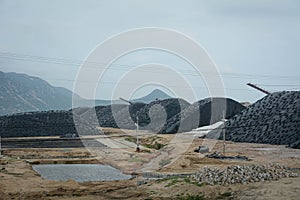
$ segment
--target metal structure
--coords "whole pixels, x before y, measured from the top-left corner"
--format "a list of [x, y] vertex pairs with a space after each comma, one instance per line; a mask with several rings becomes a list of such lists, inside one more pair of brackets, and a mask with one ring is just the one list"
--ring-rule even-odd
[[247, 85], [251, 87], [264, 93], [268, 95], [272, 93], [268, 91], [259, 87], [258, 86], [251, 83], [247, 83]]
[[[136, 146], [137, 144], [136, 151], [138, 152], [140, 151], [139, 142], [138, 134], [139, 128], [139, 121], [138, 112], [136, 118], [136, 123], [134, 123], [136, 127]], [[131, 105], [132, 105], [135, 104], [130, 101], [120, 97], [119, 99], [130, 104]]]
[[226, 129], [225, 131], [226, 125], [225, 113], [223, 110], [223, 114], [222, 121], [224, 125], [224, 128], [222, 129], [223, 137], [223, 154], [225, 157], [226, 148], [225, 150], [226, 146], [226, 134], [225, 136], [226, 132]]
[[130, 104], [131, 105], [132, 105], [134, 104], [130, 101], [120, 97], [119, 99]]

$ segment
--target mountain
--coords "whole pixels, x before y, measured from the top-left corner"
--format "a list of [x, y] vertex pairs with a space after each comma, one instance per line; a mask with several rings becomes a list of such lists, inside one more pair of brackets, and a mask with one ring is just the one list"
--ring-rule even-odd
[[149, 94], [141, 98], [135, 99], [131, 101], [133, 102], [137, 102], [148, 103], [158, 100], [163, 100], [173, 98], [162, 91], [158, 89], [156, 89], [154, 90]]
[[[28, 112], [37, 111], [60, 110], [69, 110], [72, 106], [72, 91], [61, 87], [54, 87], [44, 80], [40, 79], [40, 78], [18, 73], [5, 73], [0, 71], [0, 116], [10, 114]], [[94, 106], [106, 106], [112, 104], [127, 104], [120, 100], [89, 100], [81, 98], [76, 94], [76, 98], [80, 103], [80, 105], [86, 105], [90, 107]], [[161, 100], [171, 98], [167, 94], [157, 89], [152, 92], [146, 96], [138, 99], [130, 100], [133, 102], [137, 102], [148, 103], [157, 99]]]
[[[145, 96], [140, 98], [134, 99], [128, 99], [133, 103], [143, 103], [147, 104], [157, 100], [160, 100], [171, 99], [172, 97], [168, 95], [164, 92], [158, 89], [156, 89], [152, 91], [152, 92]], [[95, 99], [95, 105], [98, 106], [104, 106], [114, 104], [122, 104], [126, 103], [122, 100], [101, 100], [97, 99], [96, 101]], [[92, 101], [91, 99], [90, 101]]]
[[39, 78], [30, 76], [25, 74], [11, 73], [4, 73], [0, 71], [0, 102], [1, 100], [0, 109], [0, 115], [12, 114], [15, 113], [32, 111], [51, 110], [61, 110], [70, 109], [72, 104], [72, 92], [64, 88], [58, 87], [54, 87], [45, 81]]

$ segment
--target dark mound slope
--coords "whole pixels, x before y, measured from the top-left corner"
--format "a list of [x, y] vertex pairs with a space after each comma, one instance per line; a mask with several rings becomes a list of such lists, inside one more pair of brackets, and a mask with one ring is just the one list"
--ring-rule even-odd
[[73, 121], [72, 113], [68, 111], [48, 111], [44, 112], [31, 112], [6, 116], [0, 116], [0, 135], [3, 137], [15, 137], [38, 136], [47, 136], [52, 135], [54, 136], [66, 134], [72, 134], [76, 133], [75, 127]]
[[236, 116], [229, 120], [227, 126], [229, 127], [226, 132], [226, 139], [234, 141], [244, 142], [289, 145], [295, 148], [300, 148], [300, 91], [293, 91], [284, 92], [277, 92], [269, 95], [258, 101], [244, 110], [241, 114]]
[[[154, 122], [160, 119], [160, 110], [156, 110], [154, 105], [158, 105], [162, 107], [166, 110], [167, 120], [177, 114], [191, 104], [181, 99], [167, 99], [165, 100], [159, 100], [149, 104], [139, 103], [135, 103], [132, 105], [125, 105], [117, 104], [105, 106], [98, 106], [94, 108], [78, 108], [68, 111], [56, 111], [32, 112], [9, 115], [0, 117], [0, 136], [5, 137], [15, 137], [38, 136], [58, 136], [76, 134], [86, 134], [88, 135], [101, 133], [95, 126], [108, 127], [130, 129], [135, 129], [136, 116], [139, 115], [139, 124], [141, 129], [151, 129], [155, 130], [156, 127]], [[150, 118], [149, 113], [149, 109], [153, 114], [154, 118]], [[76, 128], [75, 125], [73, 116], [75, 116]]]
[[[75, 114], [71, 111], [40, 111], [36, 112], [31, 112], [15, 114], [12, 115], [0, 116], [0, 137], [23, 137], [46, 136], [58, 136], [77, 135], [77, 130], [80, 130], [81, 134], [93, 135], [94, 134], [99, 134], [100, 132], [94, 125], [92, 121], [87, 121], [79, 115]], [[75, 127], [74, 119], [76, 122], [77, 126]], [[81, 112], [85, 109], [80, 109]]]
[[171, 98], [173, 99], [158, 100], [150, 103], [145, 106], [140, 110], [138, 114], [139, 118], [139, 124], [143, 130], [144, 129], [151, 130], [155, 132], [159, 132], [162, 127], [166, 125], [167, 121], [174, 117], [176, 115], [191, 105], [186, 101], [182, 99], [176, 98]]
[[225, 118], [227, 119], [239, 113], [246, 108], [239, 103], [231, 99], [227, 98], [207, 98], [200, 101], [194, 103], [181, 112], [175, 115], [168, 120], [166, 124], [161, 131], [161, 133], [173, 133], [190, 131], [193, 129], [203, 126], [209, 125], [215, 123], [219, 121], [223, 118], [223, 113], [225, 114]]
[[[136, 128], [135, 124], [138, 116], [140, 129], [144, 129], [156, 131], [159, 127], [159, 123], [167, 121], [162, 118], [162, 114], [166, 114], [166, 119], [169, 119], [175, 115], [179, 113], [190, 105], [189, 103], [181, 99], [173, 98], [171, 99], [159, 100], [148, 103], [150, 104], [138, 103], [138, 102], [131, 105], [125, 105], [117, 104], [106, 106], [97, 106], [95, 109], [99, 124], [103, 127], [108, 127], [130, 129], [134, 129]], [[82, 113], [82, 109], [76, 109], [76, 113], [80, 114], [81, 118], [85, 118], [85, 121], [92, 121], [93, 111], [93, 107], [88, 110]]]

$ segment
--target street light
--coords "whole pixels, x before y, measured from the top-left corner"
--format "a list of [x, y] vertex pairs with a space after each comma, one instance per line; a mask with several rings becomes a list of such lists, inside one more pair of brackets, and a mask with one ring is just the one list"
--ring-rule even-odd
[[[138, 134], [139, 128], [139, 119], [138, 114], [139, 116], [139, 110], [136, 115], [136, 123], [134, 123], [136, 127], [136, 146], [137, 144], [136, 151], [138, 152], [140, 151], [139, 142]], [[131, 105], [135, 104], [131, 102], [130, 101], [120, 97], [119, 99], [125, 102], [130, 104]]]
[[136, 124], [135, 122], [136, 128], [136, 145], [137, 143], [136, 151], [139, 152], [140, 151], [139, 142], [138, 134], [139, 128], [139, 117], [138, 116], [139, 112], [137, 112], [136, 119]]
[[223, 116], [222, 121], [224, 125], [223, 129], [222, 127], [223, 139], [223, 153], [224, 157], [225, 155], [226, 149], [225, 151], [226, 145], [226, 139], [225, 141], [226, 135], [225, 136], [226, 132], [226, 121], [227, 121], [225, 117], [225, 112], [223, 112]]

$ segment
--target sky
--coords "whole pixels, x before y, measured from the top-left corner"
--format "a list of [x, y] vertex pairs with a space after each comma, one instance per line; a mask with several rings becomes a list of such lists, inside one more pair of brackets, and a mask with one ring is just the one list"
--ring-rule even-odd
[[[147, 27], [155, 27], [177, 31], [191, 38], [204, 48], [208, 55], [215, 64], [223, 83], [223, 87], [211, 85], [207, 86], [205, 79], [210, 77], [196, 76], [192, 66], [181, 58], [171, 53], [150, 49], [144, 49], [121, 56], [113, 62], [99, 82], [97, 88], [86, 88], [94, 91], [95, 98], [104, 99], [109, 99], [128, 94], [138, 97], [145, 95], [157, 87], [173, 95], [186, 99], [191, 102], [211, 95], [208, 88], [215, 87], [220, 91], [224, 88], [224, 95], [239, 101], [254, 102], [263, 97], [264, 94], [247, 86], [248, 82], [256, 84], [272, 92], [284, 90], [300, 90], [300, 1], [296, 0], [226, 0], [222, 1], [214, 0], [207, 1], [201, 0], [178, 1], [174, 0], [161, 1], [157, 0], [146, 1], [138, 0], [109, 0], [105, 1], [97, 0], [26, 0], [0, 0], [0, 71], [23, 73], [41, 78], [53, 85], [73, 90], [74, 82], [78, 76], [82, 63], [91, 53], [100, 44], [113, 36], [134, 29], [139, 29]], [[143, 85], [140, 80], [153, 79], [153, 84]], [[155, 84], [158, 80], [169, 80], [168, 84]], [[181, 77], [190, 84], [183, 86], [179, 81]], [[134, 71], [139, 65], [147, 65], [145, 69]], [[119, 94], [112, 94], [118, 85]], [[149, 63], [159, 63], [160, 67], [150, 65]], [[79, 94], [86, 98], [93, 98], [90, 95]], [[100, 67], [101, 63], [96, 63], [94, 67]], [[130, 79], [125, 77], [131, 73]]]

